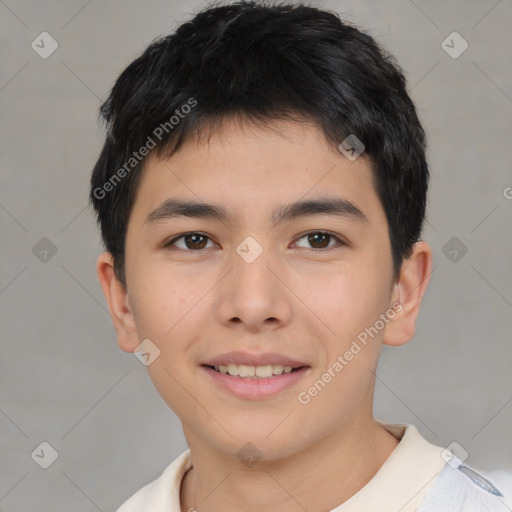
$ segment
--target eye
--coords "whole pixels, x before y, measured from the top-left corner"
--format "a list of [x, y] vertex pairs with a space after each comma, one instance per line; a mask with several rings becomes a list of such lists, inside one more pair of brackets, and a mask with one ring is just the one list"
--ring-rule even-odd
[[[212, 241], [206, 236], [201, 233], [197, 232], [189, 232], [174, 238], [165, 243], [164, 246], [166, 248], [173, 246], [177, 247], [178, 249], [195, 251], [207, 248], [206, 246], [208, 242], [206, 241]], [[183, 241], [179, 244], [177, 242], [181, 240]]]
[[[213, 243], [209, 237], [199, 232], [188, 232], [173, 238], [164, 244], [165, 248], [175, 247], [181, 250], [193, 252], [205, 249], [214, 246]], [[300, 246], [299, 241], [305, 239], [307, 243], [311, 245], [308, 248], [316, 250], [329, 248], [342, 245], [346, 245], [342, 239], [330, 233], [322, 231], [316, 231], [302, 235], [293, 245]], [[208, 241], [212, 244], [208, 247]], [[333, 244], [330, 242], [338, 242]]]
[[[338, 237], [334, 235], [327, 232], [319, 231], [314, 231], [301, 236], [295, 244], [295, 245], [301, 240], [306, 238], [306, 243], [310, 244], [314, 249], [324, 249], [338, 245], [345, 245], [345, 243]], [[329, 244], [333, 240], [338, 242], [338, 244]]]

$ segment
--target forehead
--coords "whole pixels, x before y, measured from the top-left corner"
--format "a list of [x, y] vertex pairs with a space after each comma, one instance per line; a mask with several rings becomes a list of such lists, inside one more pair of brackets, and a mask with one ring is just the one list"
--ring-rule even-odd
[[247, 217], [267, 215], [275, 222], [278, 206], [323, 197], [330, 197], [344, 200], [354, 206], [369, 218], [376, 214], [383, 214], [373, 183], [373, 178], [368, 158], [362, 156], [350, 162], [339, 150], [329, 143], [320, 129], [314, 123], [290, 121], [270, 121], [264, 127], [228, 119], [220, 128], [209, 134], [208, 138], [198, 137], [186, 143], [170, 158], [162, 159], [151, 154], [146, 161], [136, 196], [133, 214], [148, 216], [152, 211], [171, 197], [181, 197], [197, 203], [213, 203], [224, 206], [225, 217]]

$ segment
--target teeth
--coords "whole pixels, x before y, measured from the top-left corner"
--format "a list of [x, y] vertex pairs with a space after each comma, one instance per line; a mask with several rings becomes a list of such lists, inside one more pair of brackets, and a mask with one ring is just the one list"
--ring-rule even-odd
[[255, 376], [256, 370], [257, 369], [253, 366], [239, 365], [238, 368], [238, 375], [241, 377], [251, 377]]
[[259, 366], [255, 368], [255, 372], [257, 377], [266, 378], [271, 377], [274, 373], [274, 369], [271, 365], [268, 365], [264, 366]]
[[292, 373], [292, 367], [280, 365], [270, 365], [254, 366], [230, 364], [228, 365], [224, 365], [214, 366], [214, 369], [219, 372], [224, 374], [228, 374], [232, 376], [237, 376], [243, 378], [269, 378], [275, 375], [280, 375], [283, 373]]
[[[284, 366], [282, 365], [273, 365], [273, 373], [274, 375], [278, 375], [282, 374], [284, 370]], [[271, 367], [272, 369], [272, 366]]]

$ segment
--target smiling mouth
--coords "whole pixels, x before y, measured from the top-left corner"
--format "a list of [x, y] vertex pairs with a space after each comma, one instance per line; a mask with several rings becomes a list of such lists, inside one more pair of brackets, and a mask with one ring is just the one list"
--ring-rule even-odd
[[290, 366], [276, 365], [268, 365], [254, 366], [230, 364], [228, 365], [218, 365], [220, 366], [202, 365], [222, 374], [237, 378], [248, 379], [268, 379], [282, 375], [291, 373], [306, 367], [302, 366], [294, 368]]

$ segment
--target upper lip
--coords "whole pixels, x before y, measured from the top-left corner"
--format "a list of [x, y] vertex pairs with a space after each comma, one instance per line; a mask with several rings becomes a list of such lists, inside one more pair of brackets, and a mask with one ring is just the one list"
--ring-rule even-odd
[[203, 362], [201, 365], [216, 366], [232, 364], [252, 366], [277, 365], [289, 366], [293, 368], [298, 368], [304, 366], [309, 366], [304, 363], [283, 355], [275, 353], [256, 353], [252, 354], [247, 352], [239, 351], [232, 351], [220, 355]]

